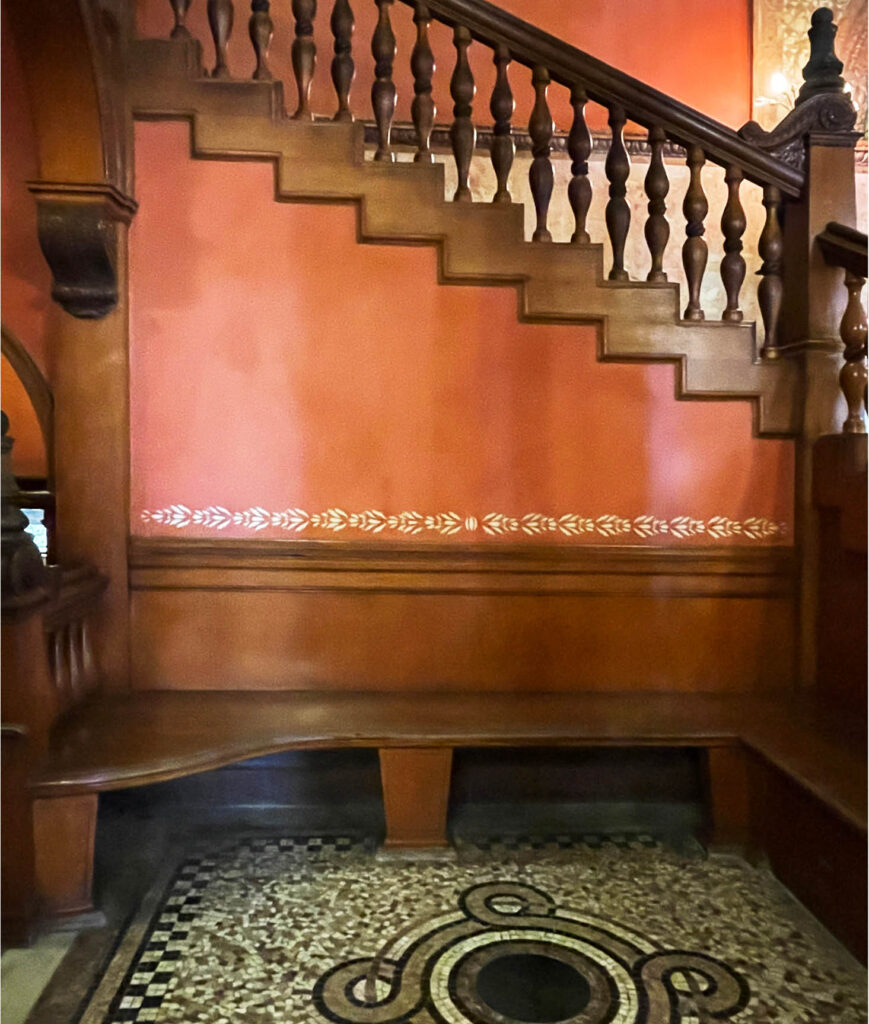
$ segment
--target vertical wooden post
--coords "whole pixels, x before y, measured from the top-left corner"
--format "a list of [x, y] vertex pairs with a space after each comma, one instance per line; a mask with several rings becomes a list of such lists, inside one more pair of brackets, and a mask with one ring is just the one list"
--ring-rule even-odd
[[34, 802], [35, 872], [37, 894], [43, 910], [53, 916], [71, 916], [92, 910], [92, 884], [94, 845], [97, 816], [98, 798], [96, 792], [79, 795], [47, 799], [39, 799]]
[[751, 841], [750, 816], [748, 754], [742, 745], [709, 747], [707, 751], [710, 810], [711, 819], [707, 842], [714, 846], [735, 846], [746, 847]]
[[446, 828], [452, 757], [452, 748], [380, 748], [380, 763], [386, 821], [386, 836], [384, 845], [388, 848], [442, 847], [447, 845]]

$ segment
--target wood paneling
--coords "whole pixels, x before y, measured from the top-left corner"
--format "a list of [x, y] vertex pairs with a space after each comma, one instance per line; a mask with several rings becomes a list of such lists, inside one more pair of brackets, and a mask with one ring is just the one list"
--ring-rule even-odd
[[131, 550], [133, 686], [142, 689], [348, 689], [741, 691], [780, 688], [790, 684], [793, 624], [791, 552], [777, 550], [696, 552], [609, 548], [556, 551], [396, 550], [347, 545], [171, 543], [138, 541]]

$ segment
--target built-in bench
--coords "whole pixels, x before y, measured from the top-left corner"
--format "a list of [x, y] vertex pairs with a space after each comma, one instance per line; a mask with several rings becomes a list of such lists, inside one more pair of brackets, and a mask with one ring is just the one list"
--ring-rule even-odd
[[[446, 845], [452, 751], [456, 748], [487, 746], [695, 747], [704, 751], [708, 768], [709, 842], [765, 850], [785, 839], [785, 849], [799, 841], [804, 864], [807, 837], [790, 837], [781, 787], [791, 787], [816, 828], [821, 828], [833, 844], [824, 855], [834, 872], [859, 871], [866, 830], [866, 783], [861, 726], [810, 699], [784, 693], [761, 696], [708, 694], [468, 693], [150, 691], [98, 698], [71, 711], [57, 723], [47, 755], [35, 778], [37, 875], [54, 912], [78, 912], [89, 905], [91, 864], [98, 792], [162, 781], [287, 749], [374, 747], [379, 750], [388, 847], [407, 848]], [[838, 930], [853, 947], [860, 945], [859, 924], [848, 920]], [[829, 919], [831, 910], [823, 904], [816, 909]], [[842, 907], [845, 918], [853, 918], [853, 908]]]

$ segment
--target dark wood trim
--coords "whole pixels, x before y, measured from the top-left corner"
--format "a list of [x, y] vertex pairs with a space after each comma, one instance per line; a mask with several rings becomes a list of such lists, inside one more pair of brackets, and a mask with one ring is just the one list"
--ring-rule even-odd
[[49, 489], [53, 475], [54, 400], [51, 388], [41, 371], [19, 338], [4, 324], [0, 330], [0, 339], [2, 339], [2, 352], [19, 378], [31, 402], [39, 424], [45, 446], [48, 471]]
[[705, 549], [651, 548], [637, 546], [537, 547], [399, 545], [321, 541], [222, 541], [131, 538], [130, 545], [130, 584], [132, 590], [327, 590], [388, 593], [529, 594], [653, 594], [657, 596], [792, 596], [795, 588], [795, 552], [789, 547]]

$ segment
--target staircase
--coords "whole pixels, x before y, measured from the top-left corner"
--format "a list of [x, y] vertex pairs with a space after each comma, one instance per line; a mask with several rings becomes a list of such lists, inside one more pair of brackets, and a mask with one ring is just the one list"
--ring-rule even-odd
[[[521, 321], [599, 325], [600, 360], [669, 361], [677, 366], [677, 397], [752, 401], [756, 435], [792, 436], [799, 430], [798, 365], [780, 354], [779, 321], [783, 296], [783, 203], [798, 198], [804, 185], [803, 170], [770, 154], [770, 140], [746, 142], [739, 134], [480, 0], [446, 0], [412, 4], [418, 39], [410, 59], [414, 94], [412, 138], [417, 146], [413, 162], [396, 161], [392, 140], [395, 93], [393, 70], [395, 43], [390, 20], [391, 0], [377, 0], [378, 20], [371, 49], [377, 61], [372, 96], [376, 153], [366, 152], [366, 126], [350, 114], [353, 15], [346, 0], [337, 0], [331, 21], [336, 56], [331, 69], [339, 107], [334, 119], [315, 118], [308, 103], [316, 56], [312, 40], [314, 3], [297, 2], [293, 61], [299, 105], [292, 118], [284, 111], [283, 86], [268, 71], [269, 3], [255, 2], [249, 26], [257, 65], [253, 80], [229, 79], [226, 56], [233, 5], [230, 0], [211, 0], [208, 7], [217, 63], [210, 75], [203, 66], [203, 49], [183, 24], [189, 3], [173, 2], [177, 22], [170, 39], [135, 39], [128, 64], [128, 97], [135, 118], [190, 120], [194, 157], [274, 161], [276, 201], [354, 202], [358, 210], [358, 238], [363, 243], [437, 245], [441, 283], [511, 286], [516, 287]], [[492, 48], [498, 75], [490, 104], [494, 125], [490, 147], [498, 188], [493, 203], [471, 202], [468, 177], [477, 134], [470, 115], [475, 83], [466, 54], [472, 39]], [[445, 201], [445, 167], [432, 159], [432, 58], [426, 29], [433, 18], [452, 27], [457, 61], [450, 83], [455, 117], [449, 131], [458, 183], [454, 202]], [[506, 71], [512, 59], [531, 68], [535, 99], [529, 127], [533, 156], [529, 180], [537, 221], [533, 242], [524, 241], [524, 209], [509, 196], [507, 181], [513, 158], [512, 94]], [[645, 281], [630, 281], [623, 260], [631, 213], [625, 197], [630, 164], [623, 131], [629, 122], [647, 127], [650, 160], [645, 182], [649, 214], [644, 230], [652, 266]], [[571, 243], [553, 243], [546, 224], [553, 186], [553, 125], [547, 98], [551, 81], [568, 88], [575, 119], [566, 143], [572, 162], [568, 197], [577, 224]], [[725, 254], [720, 267], [728, 304], [720, 320], [708, 319], [699, 302], [708, 253], [703, 224], [709, 207], [700, 172], [707, 160], [723, 168], [729, 196], [721, 219]], [[604, 244], [590, 241], [585, 219], [591, 199], [588, 162], [593, 142], [583, 113], [588, 98], [607, 107], [611, 134], [606, 162], [609, 197], [605, 214], [613, 266], [604, 266]], [[680, 290], [661, 269], [670, 228], [664, 215], [669, 184], [664, 159], [678, 147], [686, 153], [690, 179], [683, 205], [687, 231], [681, 253], [690, 296], [680, 312]], [[739, 296], [746, 270], [741, 250], [746, 218], [739, 196], [744, 179], [762, 186], [766, 214], [758, 248], [763, 261], [757, 295], [765, 330], [743, 320]]]

